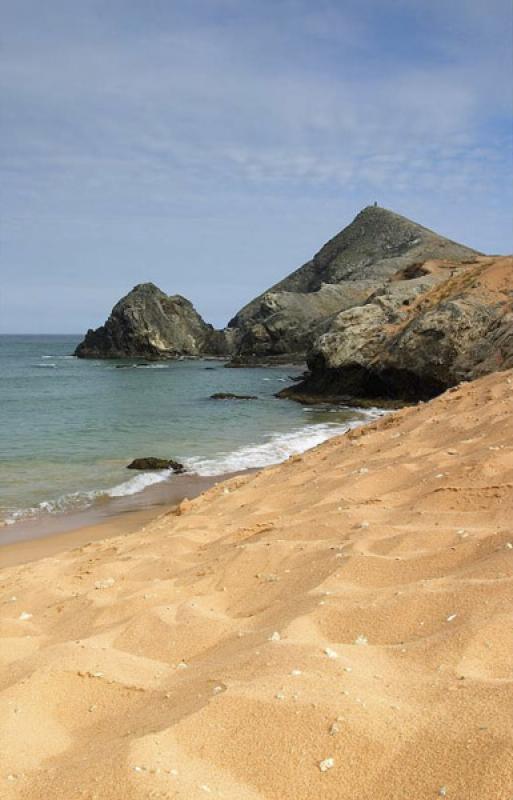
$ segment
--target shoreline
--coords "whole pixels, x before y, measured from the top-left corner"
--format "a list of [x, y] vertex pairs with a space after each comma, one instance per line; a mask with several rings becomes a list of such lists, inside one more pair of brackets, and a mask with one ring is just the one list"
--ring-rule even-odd
[[[363, 800], [442, 796], [486, 800], [512, 796], [513, 744], [510, 713], [513, 698], [512, 561], [513, 457], [513, 369], [458, 386], [428, 403], [403, 409], [255, 473], [232, 478], [146, 521], [143, 509], [90, 529], [80, 529], [57, 545], [53, 556], [3, 568], [0, 625], [1, 784], [13, 800], [47, 800], [49, 785], [56, 800], [100, 795], [106, 800], [158, 797], [308, 800], [313, 797], [335, 800], [357, 794]], [[26, 542], [31, 555], [49, 539]]]
[[201, 476], [194, 474], [173, 475], [170, 480], [149, 486], [139, 493], [117, 498], [109, 498], [108, 503], [99, 503], [83, 510], [47, 515], [43, 517], [28, 519], [0, 527], [0, 568], [26, 563], [48, 557], [62, 551], [83, 545], [88, 542], [133, 533], [172, 509], [185, 499], [193, 499], [220, 483], [242, 474], [248, 474], [257, 470], [246, 470], [238, 472], [212, 476]]

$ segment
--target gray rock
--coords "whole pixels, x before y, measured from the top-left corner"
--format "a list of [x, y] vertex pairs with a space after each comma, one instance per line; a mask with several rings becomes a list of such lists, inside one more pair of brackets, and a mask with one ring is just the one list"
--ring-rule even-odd
[[202, 319], [188, 300], [179, 295], [168, 296], [152, 283], [138, 285], [115, 305], [106, 323], [96, 330], [89, 330], [84, 339], [76, 348], [75, 355], [84, 358], [102, 358], [143, 357], [149, 359], [163, 359], [184, 356], [197, 357], [205, 354], [222, 356], [227, 354], [227, 343], [223, 332], [215, 330]]
[[328, 331], [317, 338], [308, 359], [310, 374], [302, 383], [283, 391], [280, 395], [302, 400], [314, 397], [342, 397], [410, 400], [427, 399], [464, 380], [472, 380], [487, 373], [513, 367], [513, 257], [482, 257], [467, 266], [448, 261], [434, 278], [430, 291], [409, 299], [400, 283], [388, 285], [393, 294], [385, 292], [373, 296], [367, 304], [339, 314], [332, 320]]
[[363, 209], [349, 226], [328, 242], [310, 261], [242, 308], [229, 323], [233, 336], [234, 360], [241, 365], [256, 359], [266, 359], [288, 355], [296, 360], [302, 359], [320, 333], [327, 329], [329, 320], [336, 314], [367, 302], [371, 296], [383, 295], [380, 305], [401, 292], [398, 286], [385, 292], [384, 287], [396, 276], [402, 276], [405, 283], [416, 281], [415, 292], [425, 291], [430, 285], [430, 279], [425, 277], [422, 265], [428, 259], [449, 258], [456, 261], [466, 260], [477, 255], [475, 251], [447, 239], [391, 211], [374, 206]]
[[257, 396], [249, 395], [242, 395], [231, 393], [226, 393], [223, 392], [219, 393], [215, 393], [210, 396], [210, 399], [219, 400], [254, 400], [258, 399]]

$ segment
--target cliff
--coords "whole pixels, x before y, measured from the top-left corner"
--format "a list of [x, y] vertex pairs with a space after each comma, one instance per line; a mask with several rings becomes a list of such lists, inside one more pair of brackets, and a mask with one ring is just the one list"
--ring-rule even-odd
[[404, 273], [382, 291], [360, 306], [340, 313], [333, 318], [327, 331], [316, 339], [308, 358], [310, 373], [303, 382], [282, 392], [281, 396], [310, 402], [316, 398], [336, 397], [407, 400], [427, 399], [462, 381], [469, 381], [486, 374], [513, 366], [513, 257], [477, 257], [467, 264], [452, 261], [428, 262], [422, 268], [437, 279], [437, 284], [413, 300], [405, 295], [402, 305], [398, 302], [405, 288]]

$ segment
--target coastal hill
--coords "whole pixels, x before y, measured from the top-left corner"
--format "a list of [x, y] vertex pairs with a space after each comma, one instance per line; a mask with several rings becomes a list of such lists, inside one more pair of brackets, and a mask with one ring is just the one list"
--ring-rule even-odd
[[[182, 356], [216, 355], [231, 356], [234, 364], [260, 363], [275, 359], [303, 360], [324, 324], [336, 314], [363, 303], [401, 270], [406, 271], [431, 258], [448, 258], [460, 261], [477, 256], [475, 251], [447, 239], [393, 212], [377, 207], [368, 207], [358, 214], [354, 221], [322, 247], [313, 259], [249, 303], [234, 316], [225, 331], [216, 331], [204, 322], [188, 300], [179, 296], [168, 297], [151, 282], [137, 286], [115, 306], [106, 324], [95, 331], [90, 330], [75, 352], [79, 357], [104, 358], [131, 357], [170, 358]], [[412, 293], [416, 294], [430, 287], [437, 278], [428, 277], [409, 284]]]
[[[477, 255], [476, 251], [447, 239], [420, 225], [389, 210], [376, 206], [369, 206], [362, 210], [350, 224], [323, 246], [311, 260], [253, 300], [237, 313], [229, 323], [229, 328], [235, 331], [235, 357], [239, 362], [281, 356], [301, 358], [309, 349], [322, 326], [323, 321], [335, 314], [362, 304], [401, 270], [405, 273], [429, 259], [451, 259], [455, 261], [464, 261]], [[412, 292], [419, 293], [433, 282], [429, 279], [411, 285]]]
[[242, 308], [223, 331], [217, 331], [200, 317], [189, 301], [179, 295], [169, 297], [151, 283], [137, 286], [115, 306], [105, 325], [88, 333], [75, 352], [77, 356], [99, 358], [140, 357], [155, 359], [209, 356], [228, 358], [231, 367], [307, 360], [309, 371], [303, 382], [282, 391], [279, 396], [307, 402], [330, 399], [359, 403], [371, 401], [427, 399], [460, 382], [513, 365], [513, 258], [489, 257], [447, 239], [389, 210], [373, 206], [361, 210], [353, 222], [325, 245], [313, 259]]
[[204, 354], [227, 355], [225, 337], [202, 319], [189, 300], [179, 295], [168, 296], [151, 282], [138, 285], [115, 305], [106, 323], [96, 330], [89, 330], [84, 339], [76, 349], [75, 355], [82, 358], [109, 358], [138, 357], [147, 359], [174, 358], [182, 356], [198, 356]]
[[513, 371], [497, 373], [454, 389], [428, 403], [403, 409], [269, 469], [232, 479], [167, 512], [136, 533], [91, 542], [88, 532], [73, 550], [2, 570], [0, 681], [1, 796], [9, 800], [121, 800], [160, 798], [247, 800], [371, 800], [426, 799], [505, 800], [513, 796], [512, 665], [513, 615]]

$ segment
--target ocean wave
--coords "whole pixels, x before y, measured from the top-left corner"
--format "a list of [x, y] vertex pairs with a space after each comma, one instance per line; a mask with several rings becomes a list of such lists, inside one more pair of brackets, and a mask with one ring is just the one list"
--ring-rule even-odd
[[54, 500], [45, 500], [32, 507], [12, 511], [4, 520], [5, 524], [11, 525], [23, 519], [30, 519], [46, 514], [53, 514], [84, 510], [90, 507], [96, 502], [103, 499], [116, 498], [137, 494], [150, 486], [168, 479], [172, 473], [169, 469], [155, 472], [142, 472], [111, 488], [86, 491], [81, 491], [65, 494]]
[[[269, 466], [284, 461], [291, 456], [305, 451], [318, 445], [327, 440], [385, 414], [381, 409], [369, 409], [358, 419], [342, 423], [328, 422], [308, 425], [291, 432], [270, 434], [264, 442], [246, 445], [231, 451], [222, 452], [210, 457], [191, 457], [181, 459], [190, 472], [203, 476], [212, 476]], [[84, 510], [99, 501], [128, 496], [141, 492], [150, 486], [169, 479], [173, 473], [169, 469], [149, 472], [141, 472], [112, 488], [68, 493], [54, 500], [46, 500], [33, 507], [11, 511], [3, 521], [7, 524], [13, 524], [22, 519], [29, 519], [42, 515]]]
[[271, 434], [264, 443], [243, 446], [233, 451], [221, 453], [214, 457], [205, 458], [195, 457], [184, 459], [184, 463], [191, 471], [204, 476], [220, 475], [247, 469], [264, 467], [279, 463], [296, 454], [301, 453], [320, 444], [325, 441], [382, 415], [383, 411], [376, 409], [370, 409], [365, 414], [364, 418], [344, 423], [320, 423], [306, 426], [298, 430], [280, 434]]

